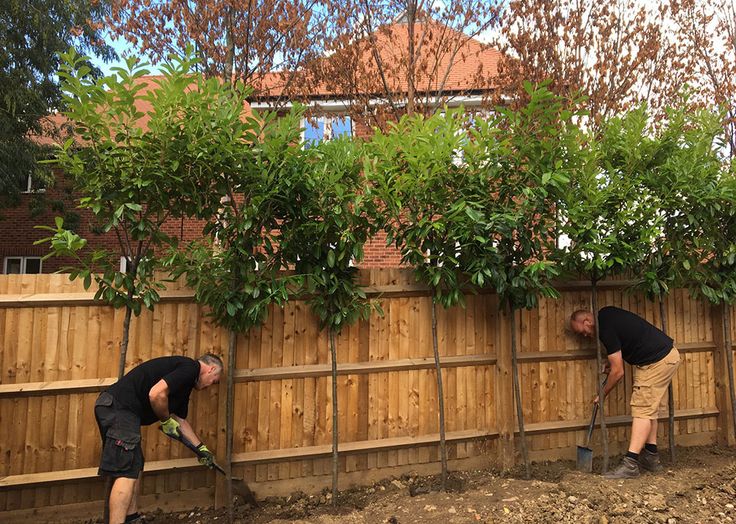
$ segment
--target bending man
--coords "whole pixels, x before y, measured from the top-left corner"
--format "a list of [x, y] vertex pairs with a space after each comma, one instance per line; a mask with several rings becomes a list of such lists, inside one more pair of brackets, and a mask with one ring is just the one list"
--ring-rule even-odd
[[184, 437], [197, 446], [200, 452], [200, 463], [212, 467], [215, 458], [196, 434], [187, 420], [189, 397], [192, 389], [200, 390], [219, 382], [223, 368], [221, 358], [207, 353], [196, 360], [181, 356], [173, 356], [156, 358], [138, 365], [98, 397], [95, 406], [95, 415], [102, 439], [102, 452], [98, 474], [112, 478], [112, 489], [109, 496], [109, 523], [114, 524], [136, 521], [139, 516], [137, 510], [137, 498], [144, 461], [141, 444], [141, 427], [159, 421], [163, 432], [173, 438]]
[[[604, 398], [624, 376], [624, 361], [630, 364], [633, 370], [633, 390], [630, 402], [632, 419], [631, 438], [627, 454], [618, 468], [605, 474], [607, 478], [634, 478], [639, 476], [641, 468], [656, 472], [662, 469], [657, 448], [657, 419], [667, 413], [667, 389], [680, 363], [679, 351], [673, 347], [673, 340], [664, 333], [640, 317], [630, 312], [616, 307], [608, 306], [598, 312], [599, 336], [607, 351], [608, 361], [605, 371], [609, 376], [604, 392]], [[595, 320], [591, 311], [579, 310], [573, 313], [570, 320], [570, 328], [577, 334], [591, 338], [595, 337]], [[600, 402], [597, 395], [593, 402]]]

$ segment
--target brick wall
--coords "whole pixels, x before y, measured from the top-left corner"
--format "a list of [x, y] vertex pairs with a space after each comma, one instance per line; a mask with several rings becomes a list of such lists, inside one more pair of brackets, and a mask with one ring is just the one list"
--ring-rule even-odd
[[[61, 172], [55, 172], [56, 184], [42, 195], [21, 194], [19, 206], [0, 210], [0, 272], [4, 271], [4, 259], [10, 256], [45, 256], [49, 251], [49, 244], [34, 245], [35, 241], [49, 236], [50, 232], [37, 229], [33, 226], [40, 225], [54, 226], [55, 217], [63, 215], [63, 212], [55, 211], [48, 204], [55, 201], [63, 203], [65, 210], [74, 212], [80, 215], [80, 222], [76, 232], [87, 240], [91, 249], [107, 249], [116, 254], [115, 258], [120, 258], [117, 238], [113, 232], [100, 234], [93, 231], [94, 218], [90, 211], [77, 209], [74, 198], [66, 188], [67, 182]], [[172, 220], [164, 224], [163, 228], [166, 233], [185, 241], [190, 241], [201, 236], [202, 222], [187, 219], [182, 225], [182, 220]], [[51, 273], [73, 263], [72, 259], [61, 257], [55, 257], [43, 261], [43, 273]], [[45, 211], [39, 214], [32, 214], [33, 200], [43, 197], [47, 203], [44, 207]]]
[[[9, 256], [44, 256], [50, 251], [47, 244], [35, 246], [34, 241], [49, 236], [49, 232], [34, 228], [35, 225], [53, 225], [56, 216], [63, 214], [52, 210], [47, 205], [45, 212], [32, 216], [31, 209], [33, 200], [39, 195], [22, 194], [20, 203], [17, 207], [0, 210], [0, 272], [4, 272], [4, 259]], [[60, 173], [56, 173], [57, 184], [43, 195], [47, 201], [63, 201], [66, 210], [77, 212], [81, 217], [77, 233], [88, 241], [90, 248], [105, 248], [117, 254], [119, 250], [117, 239], [114, 233], [99, 234], [92, 231], [93, 217], [89, 211], [76, 209], [74, 200], [64, 189], [65, 180]], [[360, 267], [372, 268], [381, 267], [400, 267], [400, 255], [394, 248], [385, 246], [386, 235], [382, 233], [365, 245], [365, 258]], [[164, 225], [164, 232], [186, 242], [202, 237], [203, 222], [194, 220], [171, 220]], [[44, 261], [42, 269], [44, 273], [51, 273], [72, 264], [74, 260], [54, 257]]]

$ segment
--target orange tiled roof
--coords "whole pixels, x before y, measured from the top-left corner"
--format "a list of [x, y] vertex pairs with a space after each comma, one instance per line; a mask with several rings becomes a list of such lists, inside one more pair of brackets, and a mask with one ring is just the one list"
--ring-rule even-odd
[[[415, 23], [415, 39], [417, 43], [423, 32], [425, 40], [417, 55], [417, 62], [425, 64], [435, 70], [435, 74], [421, 74], [416, 77], [416, 90], [418, 94], [436, 93], [447, 73], [442, 90], [446, 94], [455, 94], [487, 91], [493, 87], [493, 81], [497, 75], [501, 52], [431, 20]], [[353, 59], [354, 71], [345, 71], [345, 74], [353, 74], [356, 80], [353, 92], [345, 89], [346, 82], [338, 78], [338, 55], [333, 55], [321, 59], [324, 76], [333, 80], [315, 82], [307, 98], [335, 97], [340, 98], [362, 95], [380, 95], [384, 89], [379, 83], [379, 72], [370, 45], [370, 36], [365, 36], [338, 52], [342, 54], [341, 59]], [[396, 65], [404, 63], [409, 38], [408, 23], [394, 23], [379, 28], [372, 36], [375, 40], [375, 47], [385, 68], [384, 73], [388, 84], [393, 93], [405, 93], [407, 89], [405, 69]], [[256, 98], [284, 97], [284, 90], [288, 80], [288, 74], [284, 72], [273, 72], [254, 79], [252, 83], [256, 90]], [[439, 34], [444, 34], [443, 42], [463, 42], [454, 56], [448, 49], [439, 54], [432, 51], [432, 45], [441, 45]], [[139, 93], [144, 94], [155, 87], [162, 75], [149, 75], [136, 80], [145, 86]], [[58, 130], [68, 122], [62, 114], [52, 114], [45, 119], [48, 128]], [[136, 103], [137, 109], [145, 115], [139, 122], [145, 128], [149, 119], [147, 113], [153, 108], [148, 101], [139, 99]], [[47, 132], [43, 137], [33, 137], [43, 144], [60, 143], [64, 138]]]
[[[441, 86], [444, 93], [457, 93], [485, 91], [490, 90], [497, 75], [501, 54], [498, 50], [434, 21], [415, 23], [415, 41], [419, 50], [415, 61], [434, 71], [416, 76], [416, 91], [421, 94], [436, 93]], [[312, 97], [349, 97], [353, 95], [380, 94], [384, 90], [380, 84], [379, 69], [374, 58], [368, 35], [335, 54], [322, 59], [323, 77], [334, 80], [321, 81], [311, 91]], [[407, 87], [405, 64], [409, 38], [409, 25], [405, 23], [395, 23], [379, 28], [372, 36], [384, 69], [384, 75], [392, 93], [406, 93]], [[255, 80], [254, 85], [260, 97], [282, 97], [287, 74], [274, 72]], [[338, 78], [341, 74], [337, 64], [345, 60], [352, 61], [356, 93], [345, 92], [346, 82]], [[433, 46], [443, 46], [442, 52], [436, 53]], [[420, 47], [419, 41], [423, 33], [425, 38]], [[452, 54], [456, 46], [457, 52]]]

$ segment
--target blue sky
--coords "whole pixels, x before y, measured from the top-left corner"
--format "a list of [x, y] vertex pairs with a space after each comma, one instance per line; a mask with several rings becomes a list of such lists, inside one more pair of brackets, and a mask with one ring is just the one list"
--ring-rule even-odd
[[[91, 61], [102, 70], [103, 74], [107, 75], [111, 73], [111, 68], [118, 66], [125, 67], [124, 60], [125, 56], [140, 56], [139, 52], [135, 49], [126, 41], [123, 38], [113, 39], [108, 33], [105, 39], [115, 50], [119, 56], [119, 60], [107, 63], [96, 57]], [[157, 72], [157, 68], [154, 66], [149, 67], [152, 73]]]

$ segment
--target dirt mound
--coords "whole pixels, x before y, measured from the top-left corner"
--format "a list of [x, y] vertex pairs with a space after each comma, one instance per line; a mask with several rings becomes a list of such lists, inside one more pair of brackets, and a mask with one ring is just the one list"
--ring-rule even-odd
[[[665, 470], [657, 474], [644, 473], [637, 479], [622, 481], [605, 480], [600, 474], [586, 474], [575, 471], [573, 462], [567, 461], [533, 463], [531, 480], [523, 480], [523, 468], [518, 467], [510, 472], [483, 470], [451, 473], [448, 484], [451, 491], [440, 492], [438, 477], [404, 476], [341, 492], [334, 506], [329, 491], [311, 495], [298, 492], [286, 497], [266, 499], [258, 509], [246, 505], [236, 507], [235, 522], [243, 524], [282, 523], [355, 524], [398, 524], [523, 523], [563, 523], [620, 524], [647, 523], [670, 524], [715, 522], [720, 523], [736, 522], [736, 449], [717, 447], [677, 449], [677, 460], [673, 465], [663, 456]], [[176, 513], [153, 512], [146, 515], [146, 521], [158, 524], [219, 524], [227, 521], [226, 510], [195, 510]], [[617, 466], [617, 460], [611, 460], [611, 467]], [[600, 461], [593, 465], [600, 471]]]

